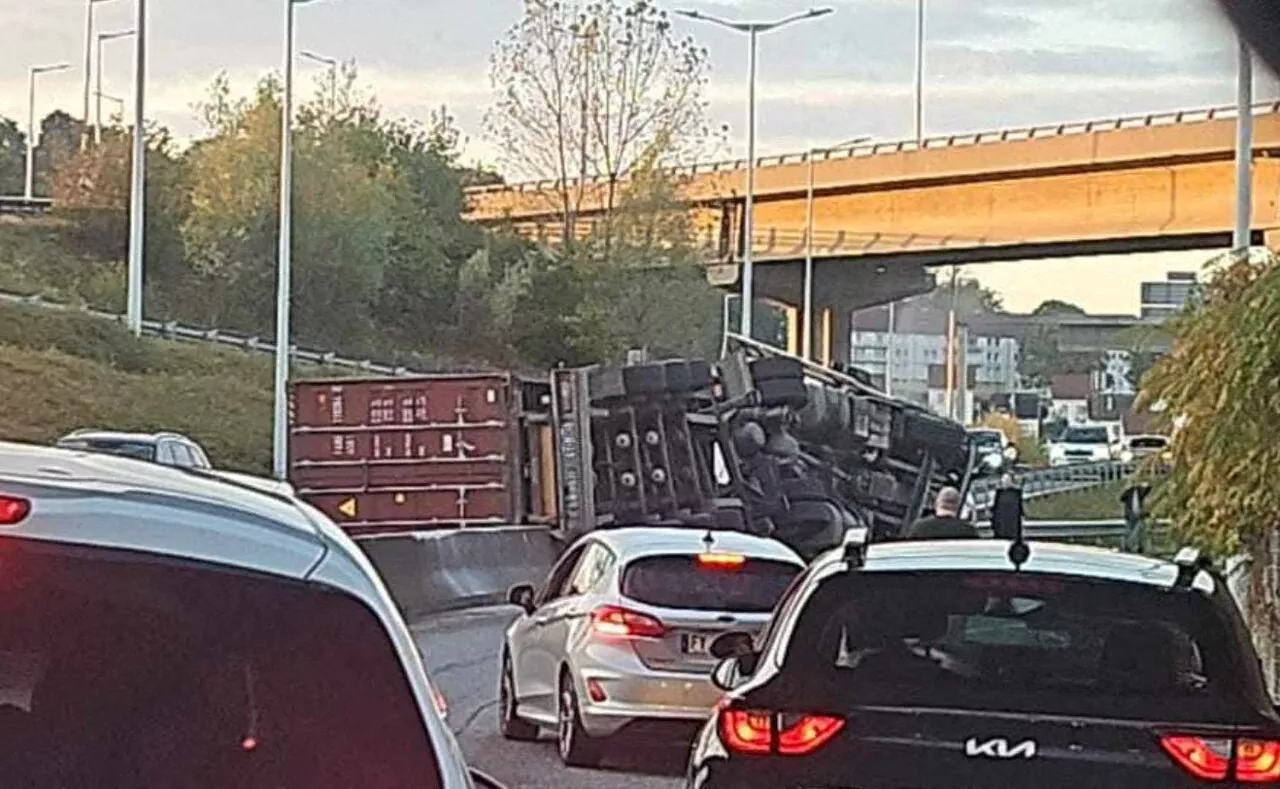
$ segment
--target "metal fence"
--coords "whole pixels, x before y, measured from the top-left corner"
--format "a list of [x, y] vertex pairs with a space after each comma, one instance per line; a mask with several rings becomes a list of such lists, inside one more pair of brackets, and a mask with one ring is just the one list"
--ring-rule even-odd
[[[1126, 479], [1136, 470], [1136, 464], [1107, 461], [1103, 462], [1084, 463], [1012, 473], [1013, 480], [1021, 487], [1025, 499], [1037, 498], [1094, 488]], [[1000, 478], [993, 477], [976, 480], [970, 487], [970, 507], [979, 518], [989, 512], [1000, 484]], [[1117, 497], [1117, 511], [1121, 508]]]
[[[143, 321], [142, 328], [144, 335], [174, 341], [207, 343], [252, 352], [275, 355], [275, 345], [256, 336], [228, 332], [218, 329], [208, 329], [185, 326], [175, 322]], [[292, 361], [385, 376], [409, 376], [439, 371], [391, 364], [365, 359], [343, 357], [333, 352], [307, 349], [292, 346], [291, 351]], [[38, 295], [25, 295], [0, 292], [0, 301], [16, 304], [89, 315], [119, 323], [125, 323], [126, 315], [49, 301]]]
[[50, 212], [53, 206], [53, 200], [46, 198], [33, 198], [29, 199], [21, 196], [0, 196], [0, 215], [25, 215], [44, 214]]

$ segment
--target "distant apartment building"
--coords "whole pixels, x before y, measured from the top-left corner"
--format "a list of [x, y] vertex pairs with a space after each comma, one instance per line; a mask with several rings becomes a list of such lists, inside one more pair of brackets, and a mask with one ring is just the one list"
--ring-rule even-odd
[[1141, 318], [1146, 319], [1167, 319], [1180, 313], [1197, 291], [1197, 280], [1194, 272], [1168, 272], [1165, 281], [1144, 282], [1140, 284], [1141, 302]]
[[[874, 308], [854, 313], [851, 340], [851, 364], [869, 373], [877, 385], [900, 397], [945, 414], [947, 397], [947, 330], [945, 316], [925, 313], [909, 313], [896, 322], [896, 330], [891, 337], [888, 331], [887, 310]], [[963, 370], [954, 383], [953, 401], [957, 404], [956, 415], [966, 423], [974, 418], [976, 404], [996, 393], [1016, 390], [1018, 379], [1019, 343], [1012, 337], [980, 333], [962, 324], [958, 331], [959, 357], [956, 370]]]

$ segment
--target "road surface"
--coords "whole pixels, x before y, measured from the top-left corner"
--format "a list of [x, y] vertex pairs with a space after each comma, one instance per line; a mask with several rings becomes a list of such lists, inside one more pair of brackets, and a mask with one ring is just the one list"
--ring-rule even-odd
[[496, 729], [497, 688], [501, 635], [518, 610], [505, 606], [431, 617], [416, 624], [413, 629], [434, 681], [447, 700], [449, 724], [457, 735], [470, 763], [504, 782], [511, 789], [676, 789], [682, 785], [685, 751], [646, 750], [620, 754], [608, 760], [603, 770], [568, 769], [560, 764], [550, 733], [537, 743], [517, 743], [504, 740]]

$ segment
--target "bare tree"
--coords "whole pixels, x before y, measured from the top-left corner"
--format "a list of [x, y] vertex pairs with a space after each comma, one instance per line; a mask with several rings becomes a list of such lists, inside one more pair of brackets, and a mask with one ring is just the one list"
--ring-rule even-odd
[[625, 185], [635, 170], [652, 164], [675, 165], [708, 152], [717, 138], [707, 122], [707, 103], [704, 96], [708, 70], [707, 52], [688, 38], [677, 38], [666, 13], [647, 0], [597, 0], [588, 4], [571, 0], [524, 0], [523, 16], [497, 45], [491, 62], [491, 79], [498, 96], [486, 119], [487, 132], [500, 147], [507, 170], [518, 177], [550, 180], [558, 184], [550, 196], [564, 221], [564, 241], [574, 241], [584, 204], [590, 202], [603, 213], [607, 229]]

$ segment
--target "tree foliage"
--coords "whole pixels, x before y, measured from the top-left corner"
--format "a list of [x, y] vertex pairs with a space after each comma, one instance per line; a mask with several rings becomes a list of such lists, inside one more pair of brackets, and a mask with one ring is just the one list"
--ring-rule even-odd
[[957, 315], [962, 321], [965, 317], [1003, 312], [1002, 300], [998, 293], [982, 285], [978, 279], [958, 276], [955, 281], [954, 290], [949, 277], [940, 277], [937, 287], [919, 301], [919, 305], [924, 311], [946, 314], [950, 311], [954, 300]]
[[557, 181], [554, 209], [563, 217], [566, 240], [577, 240], [577, 218], [585, 199], [588, 179], [598, 179], [604, 186], [600, 196], [606, 223], [622, 197], [619, 185], [638, 169], [650, 169], [655, 162], [670, 164], [704, 153], [714, 137], [706, 119], [707, 53], [689, 38], [677, 38], [666, 13], [649, 0], [600, 0], [585, 3], [572, 0], [524, 0], [521, 18], [498, 44], [492, 56], [491, 81], [498, 98], [485, 120], [488, 133], [503, 152], [505, 168], [518, 177]]
[[1224, 555], [1243, 549], [1254, 552], [1264, 549], [1263, 538], [1277, 530], [1280, 510], [1280, 443], [1274, 439], [1280, 416], [1280, 268], [1269, 258], [1236, 261], [1217, 270], [1206, 285], [1204, 302], [1173, 321], [1174, 349], [1157, 363], [1144, 381], [1140, 405], [1164, 404], [1163, 415], [1171, 427], [1173, 419], [1185, 416], [1185, 423], [1173, 442], [1175, 461], [1172, 475], [1162, 488], [1161, 509], [1182, 537]]
[[1074, 304], [1056, 299], [1051, 299], [1043, 302], [1032, 311], [1031, 315], [1037, 317], [1062, 317], [1081, 316], [1087, 314], [1084, 309]]

